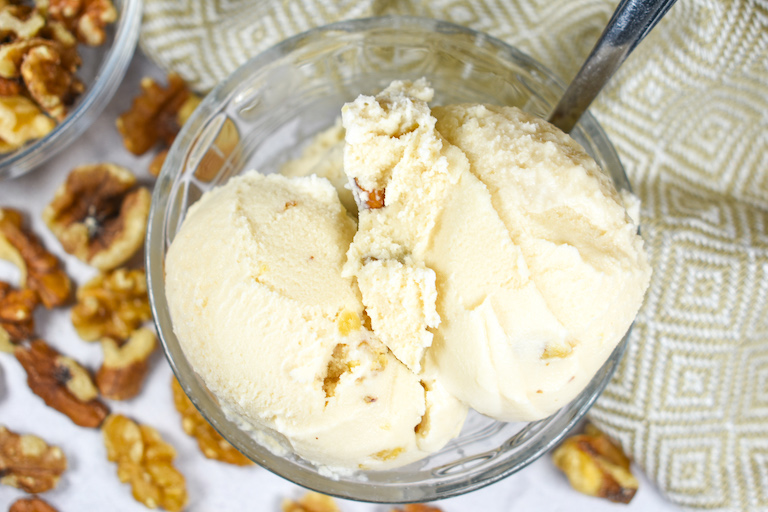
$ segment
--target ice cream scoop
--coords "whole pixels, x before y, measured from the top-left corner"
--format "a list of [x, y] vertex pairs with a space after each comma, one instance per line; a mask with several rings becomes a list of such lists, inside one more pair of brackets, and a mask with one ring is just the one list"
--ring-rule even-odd
[[[637, 229], [610, 180], [575, 141], [551, 125], [516, 108], [481, 105], [458, 105], [429, 108], [432, 91], [425, 82], [397, 82], [375, 96], [362, 96], [342, 109], [345, 132], [344, 168], [360, 201], [359, 225], [347, 255], [344, 274], [356, 278], [374, 332], [404, 364], [416, 372], [425, 360], [434, 365], [449, 391], [477, 411], [503, 421], [542, 419], [566, 404], [582, 390], [622, 338], [637, 313], [649, 281], [650, 270]], [[383, 198], [372, 206], [370, 195]]]
[[380, 469], [407, 464], [437, 450], [458, 433], [466, 414], [466, 407], [445, 391], [435, 374], [426, 371], [418, 375], [409, 370], [365, 327], [363, 307], [355, 283], [341, 275], [345, 254], [355, 232], [355, 224], [340, 203], [335, 190], [327, 180], [315, 177], [292, 179], [276, 175], [266, 176], [253, 172], [231, 179], [227, 184], [208, 193], [192, 206], [166, 257], [166, 289], [174, 329], [187, 358], [221, 404], [240, 425], [321, 466], [333, 468]]

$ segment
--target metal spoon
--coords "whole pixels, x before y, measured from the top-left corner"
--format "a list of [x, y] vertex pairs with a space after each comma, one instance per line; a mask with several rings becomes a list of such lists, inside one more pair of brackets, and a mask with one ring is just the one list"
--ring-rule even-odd
[[627, 57], [667, 12], [676, 0], [621, 0], [614, 13], [592, 51], [573, 80], [547, 120], [568, 134], [603, 87]]

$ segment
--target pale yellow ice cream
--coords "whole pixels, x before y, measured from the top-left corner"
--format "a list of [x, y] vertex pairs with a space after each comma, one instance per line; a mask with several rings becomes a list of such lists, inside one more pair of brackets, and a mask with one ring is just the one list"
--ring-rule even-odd
[[166, 257], [166, 291], [176, 334], [190, 362], [222, 404], [245, 429], [268, 434], [311, 462], [333, 468], [383, 469], [407, 464], [439, 449], [461, 429], [467, 406], [501, 421], [540, 419], [568, 403], [584, 388], [626, 332], [641, 303], [651, 273], [635, 226], [609, 179], [577, 143], [548, 124], [514, 108], [468, 105], [429, 108], [433, 92], [424, 81], [394, 83], [377, 96], [362, 96], [342, 109], [343, 127], [335, 124], [282, 170], [289, 177], [248, 173], [203, 196], [190, 210]]
[[432, 373], [415, 374], [402, 365], [363, 324], [363, 307], [354, 283], [340, 274], [346, 251], [355, 232], [355, 225], [338, 200], [336, 191], [326, 180], [314, 177], [293, 179], [248, 173], [203, 196], [190, 210], [166, 257], [166, 292], [175, 331], [188, 360], [220, 402], [247, 427], [287, 440], [292, 450], [309, 461], [332, 468], [383, 469], [412, 462], [440, 448], [460, 430], [467, 408], [445, 391]]
[[434, 363], [450, 392], [481, 413], [504, 421], [541, 419], [572, 400], [591, 379], [627, 331], [643, 299], [651, 274], [639, 235], [609, 179], [577, 143], [547, 123], [515, 108], [473, 105], [428, 108], [432, 92], [425, 82], [395, 82], [376, 97], [362, 96], [342, 109], [346, 137], [344, 171], [357, 186], [362, 207], [371, 193], [384, 198], [383, 207], [361, 208], [358, 229], [349, 251], [344, 275], [356, 277], [374, 331], [399, 359], [416, 372], [425, 359]]

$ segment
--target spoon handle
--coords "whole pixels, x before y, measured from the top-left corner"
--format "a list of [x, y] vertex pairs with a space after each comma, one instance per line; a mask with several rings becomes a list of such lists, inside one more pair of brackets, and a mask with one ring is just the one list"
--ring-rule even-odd
[[568, 134], [609, 79], [631, 52], [669, 10], [676, 0], [621, 0], [597, 43], [547, 120]]

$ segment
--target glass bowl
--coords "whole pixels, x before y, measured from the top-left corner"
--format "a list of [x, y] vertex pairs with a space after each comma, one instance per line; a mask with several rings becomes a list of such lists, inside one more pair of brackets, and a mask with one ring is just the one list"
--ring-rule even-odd
[[119, 15], [116, 22], [107, 27], [105, 43], [98, 47], [89, 47], [82, 44], [78, 44], [78, 51], [82, 59], [82, 64], [75, 75], [86, 85], [85, 92], [81, 95], [64, 120], [58, 124], [52, 131], [42, 138], [29, 142], [15, 151], [0, 155], [0, 180], [14, 178], [32, 170], [66, 147], [94, 121], [109, 102], [120, 84], [134, 53], [140, 30], [142, 11], [142, 0], [113, 0]]
[[[440, 21], [419, 18], [389, 17], [346, 21], [318, 28], [287, 40], [247, 62], [207, 96], [174, 142], [155, 188], [147, 235], [146, 260], [150, 298], [155, 321], [168, 360], [186, 393], [212, 425], [239, 450], [262, 467], [307, 488], [348, 499], [393, 503], [429, 501], [459, 495], [491, 484], [523, 468], [551, 448], [585, 414], [609, 380], [625, 349], [626, 336], [582, 393], [568, 405], [547, 419], [528, 423], [502, 423], [471, 412], [460, 435], [440, 451], [419, 462], [395, 470], [362, 472], [354, 475], [330, 475], [298, 457], [276, 455], [241, 430], [223, 412], [216, 399], [192, 369], [175, 336], [164, 292], [164, 257], [189, 206], [204, 192], [253, 167], [265, 173], [276, 172], [284, 161], [296, 157], [315, 134], [333, 123], [343, 103], [362, 93], [374, 94], [394, 80], [427, 77], [436, 91], [434, 104], [472, 101], [518, 106], [539, 116], [546, 116], [564, 89], [550, 72], [516, 49], [485, 34]], [[615, 151], [595, 119], [587, 113], [572, 134], [612, 178], [619, 189], [629, 186]]]

